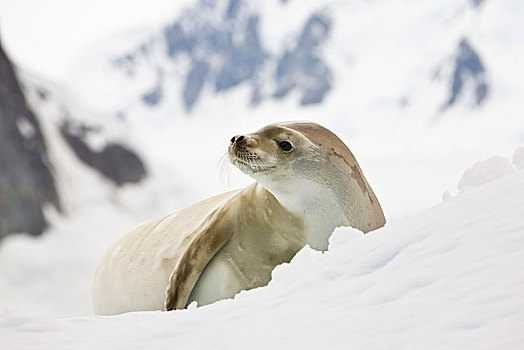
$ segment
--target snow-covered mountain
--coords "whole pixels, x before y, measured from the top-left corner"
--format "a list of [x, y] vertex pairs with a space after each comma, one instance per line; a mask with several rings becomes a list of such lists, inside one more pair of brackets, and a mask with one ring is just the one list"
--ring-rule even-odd
[[[322, 53], [323, 44], [329, 37], [331, 26], [330, 17], [319, 9], [311, 11], [297, 34], [294, 30], [280, 43], [282, 47], [277, 51], [271, 51], [267, 44], [262, 41], [260, 23], [263, 19], [255, 3], [243, 0], [229, 0], [227, 1], [200, 1], [189, 7], [173, 22], [166, 25], [146, 39], [137, 43], [128, 52], [118, 53], [111, 61], [113, 67], [120, 70], [135, 84], [138, 76], [151, 76], [150, 86], [141, 91], [140, 97], [143, 103], [152, 107], [171, 97], [165, 96], [166, 84], [173, 84], [173, 80], [182, 80], [180, 96], [178, 100], [189, 112], [199, 100], [204, 89], [209, 89], [218, 94], [226, 92], [240, 86], [247, 86], [250, 92], [248, 103], [255, 105], [267, 98], [282, 99], [294, 91], [299, 95], [301, 105], [321, 103], [331, 88], [332, 74], [324, 61]], [[169, 74], [177, 70], [179, 74]], [[183, 61], [184, 68], [179, 69]]]
[[[340, 69], [348, 71], [350, 81], [356, 80], [356, 86], [370, 86], [378, 92], [389, 82], [397, 84], [395, 91], [388, 91], [389, 97], [375, 94], [375, 98], [396, 99], [399, 107], [405, 107], [422, 98], [416, 95], [418, 89], [432, 86], [434, 90], [426, 113], [433, 117], [456, 105], [480, 106], [490, 99], [490, 52], [486, 52], [497, 38], [485, 38], [485, 30], [479, 23], [488, 11], [497, 11], [481, 1], [429, 2], [415, 7], [403, 1], [385, 2], [309, 2], [275, 1], [270, 4], [244, 0], [192, 1], [178, 18], [157, 28], [123, 39], [116, 46], [114, 39], [85, 53], [79, 63], [82, 68], [76, 74], [76, 91], [87, 99], [99, 101], [111, 89], [123, 90], [120, 103], [112, 102], [112, 112], [122, 115], [133, 112], [133, 104], [140, 103], [150, 108], [152, 113], [162, 105], [168, 105], [167, 110], [179, 114], [196, 114], [195, 105], [208, 103], [209, 95], [222, 96], [239, 89], [248, 90], [243, 104], [255, 106], [265, 101], [291, 98], [303, 106], [323, 103], [337, 87], [349, 94], [360, 93], [347, 88], [346, 77], [342, 76]], [[357, 80], [354, 70], [366, 74], [365, 81]], [[92, 96], [94, 85], [99, 91]], [[331, 100], [326, 103], [341, 104]], [[482, 57], [482, 50], [488, 57]]]
[[[267, 98], [283, 99], [295, 90], [302, 105], [321, 103], [332, 87], [333, 74], [324, 56], [325, 47], [331, 36], [332, 18], [342, 5], [336, 3], [315, 7], [300, 30], [294, 30], [278, 45], [279, 50], [271, 50], [261, 39], [260, 21], [271, 19], [261, 17], [255, 6], [246, 0], [200, 1], [183, 13], [179, 19], [168, 25], [159, 33], [136, 45], [135, 49], [116, 58], [112, 62], [116, 68], [120, 69], [133, 81], [140, 70], [149, 71], [149, 75], [156, 75], [152, 86], [141, 94], [142, 101], [152, 107], [162, 102], [165, 86], [174, 78], [164, 73], [174, 66], [179, 66], [182, 59], [188, 60], [187, 68], [182, 71], [184, 81], [181, 93], [181, 103], [189, 110], [197, 103], [203, 89], [210, 88], [216, 93], [224, 93], [243, 84], [251, 88], [250, 104], [257, 104]], [[443, 103], [443, 109], [458, 103], [468, 94], [474, 94], [474, 104], [480, 106], [488, 96], [489, 84], [485, 78], [486, 70], [478, 54], [464, 34], [453, 53], [442, 52], [453, 57], [445, 66], [449, 70], [443, 78], [448, 84], [448, 98]], [[167, 57], [168, 60], [155, 61], [155, 57]], [[472, 2], [471, 7], [480, 7], [480, 3]], [[283, 2], [281, 12], [289, 3]], [[459, 7], [457, 11], [468, 11]], [[277, 10], [275, 17], [280, 17]]]
[[[222, 181], [216, 164], [232, 135], [249, 132], [275, 121], [308, 119], [323, 124], [343, 139], [354, 153], [382, 205], [389, 222], [398, 222], [446, 198], [453, 197], [464, 170], [478, 161], [497, 155], [508, 157], [524, 140], [523, 78], [519, 75], [524, 59], [524, 5], [518, 0], [490, 1], [429, 0], [421, 3], [407, 0], [349, 1], [201, 1], [188, 2], [185, 10], [165, 23], [107, 38], [82, 52], [71, 66], [68, 82], [48, 82], [19, 66], [18, 73], [27, 100], [39, 123], [63, 213], [43, 204], [43, 211], [51, 227], [37, 240], [17, 234], [4, 238], [0, 245], [0, 307], [18, 315], [74, 315], [91, 313], [90, 277], [100, 255], [113, 240], [142, 221], [164, 215], [212, 195], [252, 182], [232, 168], [224, 170]], [[486, 178], [475, 171], [460, 184], [460, 191]], [[510, 163], [495, 160], [498, 174], [506, 172]]]

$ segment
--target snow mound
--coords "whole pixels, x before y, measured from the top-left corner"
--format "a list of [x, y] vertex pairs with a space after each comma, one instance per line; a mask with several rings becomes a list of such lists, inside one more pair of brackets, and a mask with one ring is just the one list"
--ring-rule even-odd
[[463, 191], [486, 183], [503, 176], [515, 170], [514, 169], [507, 158], [499, 156], [495, 156], [488, 159], [476, 163], [470, 168], [464, 172], [457, 186], [459, 191]]
[[104, 348], [122, 348], [131, 349], [176, 347], [186, 349], [231, 348], [313, 348], [318, 347], [364, 349], [518, 349], [524, 342], [524, 277], [522, 270], [524, 259], [524, 195], [524, 171], [514, 171], [504, 177], [465, 192], [428, 210], [365, 235], [348, 228], [337, 229], [330, 240], [329, 252], [323, 254], [306, 247], [289, 263], [278, 267], [269, 286], [241, 293], [233, 300], [225, 300], [205, 307], [169, 312], [138, 312], [109, 317], [93, 316], [51, 319], [29, 319], [5, 313], [0, 318], [0, 336], [4, 348], [70, 348], [81, 349]]
[[512, 158], [512, 162], [514, 166], [518, 169], [524, 169], [524, 147], [518, 147], [513, 154]]

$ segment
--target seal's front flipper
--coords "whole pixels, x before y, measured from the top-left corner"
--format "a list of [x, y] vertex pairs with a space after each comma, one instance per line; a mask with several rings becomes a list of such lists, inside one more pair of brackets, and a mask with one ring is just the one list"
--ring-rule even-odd
[[168, 286], [166, 292], [166, 299], [164, 305], [166, 311], [185, 308], [191, 293], [204, 269], [217, 253], [229, 240], [232, 235], [233, 230], [226, 217], [224, 218], [225, 206], [216, 210], [206, 218], [197, 231], [200, 232], [192, 241], [176, 265], [170, 277]]

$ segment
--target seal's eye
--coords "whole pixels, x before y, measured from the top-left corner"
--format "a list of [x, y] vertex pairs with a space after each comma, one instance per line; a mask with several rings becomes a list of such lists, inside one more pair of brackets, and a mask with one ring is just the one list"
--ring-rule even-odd
[[285, 152], [290, 152], [293, 148], [293, 147], [290, 142], [286, 141], [281, 141], [278, 143], [280, 148]]

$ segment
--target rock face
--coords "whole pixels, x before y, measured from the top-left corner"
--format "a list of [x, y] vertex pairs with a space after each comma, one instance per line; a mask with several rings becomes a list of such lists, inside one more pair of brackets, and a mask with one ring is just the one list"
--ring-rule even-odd
[[293, 50], [287, 51], [281, 58], [278, 63], [275, 79], [277, 83], [277, 89], [273, 96], [280, 99], [286, 96], [291, 90], [296, 89], [301, 93], [301, 105], [321, 103], [326, 93], [330, 90], [332, 77], [329, 69], [322, 60], [320, 54], [320, 46], [328, 37], [331, 25], [331, 21], [325, 16], [317, 14], [309, 19], [305, 26], [296, 46]]
[[482, 105], [488, 96], [489, 88], [485, 78], [485, 68], [479, 56], [466, 39], [462, 39], [458, 46], [455, 58], [453, 73], [451, 79], [449, 97], [443, 108], [446, 108], [455, 104], [465, 92], [465, 88], [468, 84], [472, 87], [474, 104], [478, 106]]
[[0, 45], [0, 238], [11, 232], [26, 232], [32, 235], [40, 235], [47, 225], [41, 208], [46, 204], [50, 204], [59, 209], [60, 203], [47, 153], [46, 144], [38, 121], [28, 107], [11, 64]]
[[471, 5], [475, 8], [478, 8], [482, 6], [485, 1], [486, 0], [470, 0]]
[[142, 180], [146, 175], [146, 169], [140, 158], [132, 151], [123, 146], [116, 143], [110, 142], [101, 151], [92, 150], [85, 140], [89, 133], [96, 132], [96, 129], [66, 121], [61, 126], [60, 131], [62, 135], [79, 159], [83, 162], [96, 170], [119, 186], [128, 183], [136, 183]]
[[147, 62], [145, 69], [153, 69], [157, 76], [155, 84], [141, 95], [142, 102], [148, 106], [154, 106], [162, 101], [165, 82], [171, 77], [164, 75], [165, 67], [162, 63], [155, 67], [151, 57], [167, 55], [168, 60], [172, 63], [177, 62], [181, 57], [189, 62], [188, 69], [185, 74], [181, 99], [186, 109], [190, 110], [198, 100], [205, 86], [212, 86], [215, 92], [222, 92], [244, 83], [252, 87], [252, 102], [256, 103], [259, 95], [259, 74], [268, 56], [261, 44], [259, 36], [259, 16], [246, 10], [244, 0], [230, 0], [222, 12], [216, 1], [200, 1], [192, 7], [187, 9], [179, 19], [166, 26], [155, 40], [142, 43], [136, 49], [113, 60], [114, 65], [129, 77], [134, 76], [141, 62]]
[[[172, 77], [165, 73], [171, 66], [175, 67], [181, 62], [186, 62], [188, 67], [183, 73], [183, 84], [181, 100], [186, 110], [190, 111], [198, 101], [204, 88], [211, 88], [217, 93], [224, 93], [238, 86], [246, 86], [251, 90], [250, 105], [256, 105], [266, 98], [283, 99], [293, 91], [297, 92], [301, 105], [320, 104], [332, 87], [332, 73], [322, 57], [322, 46], [330, 34], [331, 22], [327, 15], [314, 12], [305, 23], [301, 31], [287, 42], [281, 52], [270, 52], [261, 39], [261, 15], [251, 8], [246, 0], [227, 0], [215, 1], [201, 0], [183, 12], [182, 16], [165, 27], [159, 36], [137, 45], [136, 49], [114, 59], [113, 64], [131, 79], [139, 69], [152, 70], [156, 77], [155, 83], [142, 93], [141, 98], [143, 103], [151, 107], [162, 102], [164, 87]], [[167, 60], [163, 60], [154, 65], [154, 57], [167, 56]]]
[[[268, 55], [262, 47], [260, 42], [258, 24], [259, 18], [256, 14], [246, 13], [241, 0], [231, 0], [225, 9], [224, 13], [218, 14], [217, 3], [201, 1], [195, 8], [187, 10], [186, 14], [170, 25], [165, 28], [164, 35], [168, 56], [172, 59], [176, 59], [181, 55], [187, 56], [190, 60], [190, 67], [186, 76], [183, 97], [185, 108], [190, 109], [198, 99], [206, 82], [212, 84], [216, 92], [223, 92], [246, 81], [252, 88], [252, 100], [256, 100], [258, 75]], [[218, 22], [216, 16], [222, 17]]]
[[[23, 232], [36, 236], [41, 234], [48, 226], [43, 211], [44, 206], [50, 205], [61, 211], [59, 195], [54, 179], [52, 162], [48, 155], [45, 135], [39, 123], [39, 104], [30, 99], [35, 113], [29, 108], [12, 65], [0, 45], [0, 239], [10, 233]], [[93, 128], [86, 126], [86, 122], [73, 121], [62, 100], [42, 87], [30, 83], [25, 85], [30, 98], [32, 90], [37, 96], [40, 102], [53, 103], [69, 117], [60, 126], [60, 133], [80, 161], [88, 165], [118, 186], [128, 183], [136, 183], [142, 180], [147, 174], [144, 164], [137, 154], [130, 149], [106, 137], [98, 135], [106, 143], [102, 149], [93, 149], [86, 140], [93, 133], [100, 132], [103, 128]], [[44, 113], [40, 118], [44, 121]], [[56, 163], [61, 159], [53, 159]]]

